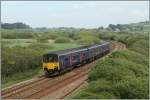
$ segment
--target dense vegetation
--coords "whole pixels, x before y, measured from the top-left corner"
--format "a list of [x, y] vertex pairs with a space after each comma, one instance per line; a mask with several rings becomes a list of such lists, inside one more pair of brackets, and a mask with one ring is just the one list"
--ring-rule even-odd
[[30, 39], [34, 37], [34, 32], [29, 30], [23, 29], [13, 29], [11, 30], [1, 29], [1, 34], [2, 32], [1, 37], [4, 39]]
[[[3, 85], [8, 86], [6, 85], [10, 83], [9, 82], [13, 81], [22, 80], [25, 78], [25, 80], [28, 76], [30, 79], [32, 73], [33, 75], [37, 73], [38, 71], [36, 70], [40, 68], [37, 66], [41, 65], [41, 52], [40, 50], [38, 51], [32, 48], [30, 48], [15, 46], [17, 47], [10, 47], [12, 48], [6, 47], [2, 48], [2, 58], [1, 60], [2, 64], [1, 62], [2, 68], [1, 66], [1, 71], [2, 87]], [[35, 70], [37, 71], [34, 71]], [[26, 72], [28, 73], [25, 73]], [[18, 76], [20, 77], [17, 77]], [[10, 79], [11, 78], [13, 79]]]
[[[39, 66], [41, 62], [41, 55], [42, 51], [48, 47], [49, 46], [39, 45], [31, 45], [30, 47], [30, 45], [27, 47], [22, 47], [18, 46], [14, 47], [11, 48], [7, 47], [2, 48], [2, 66], [3, 66], [1, 70], [2, 70], [2, 79], [6, 77], [4, 76], [10, 76], [15, 73], [17, 72], [19, 73], [20, 71], [20, 73], [25, 71], [32, 70], [37, 68], [37, 66]], [[39, 50], [36, 50], [37, 49]]]
[[65, 37], [58, 37], [60, 38], [56, 38], [55, 43], [69, 43], [70, 41], [70, 39]]
[[[144, 99], [149, 98], [149, 90], [148, 92], [149, 87], [149, 83], [148, 79], [149, 77], [149, 73], [148, 68], [149, 70], [148, 57], [148, 34], [133, 34], [135, 35], [130, 34], [127, 36], [121, 37], [118, 33], [115, 37], [114, 35], [114, 40], [118, 40], [121, 41], [127, 45], [128, 49], [128, 50], [114, 52], [108, 57], [106, 59], [100, 60], [94, 65], [89, 75], [88, 81], [89, 83], [88, 87], [87, 87], [75, 95], [73, 98], [84, 99], [84, 98], [89, 99], [96, 99], [94, 98], [101, 99], [107, 99], [111, 98], [112, 99], [116, 98], [125, 99]], [[110, 36], [106, 37], [109, 38], [109, 37]]]

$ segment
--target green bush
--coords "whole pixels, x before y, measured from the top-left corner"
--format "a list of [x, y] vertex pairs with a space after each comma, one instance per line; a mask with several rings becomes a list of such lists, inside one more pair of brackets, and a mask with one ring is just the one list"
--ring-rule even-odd
[[100, 43], [101, 42], [100, 39], [99, 39], [96, 37], [91, 37], [93, 36], [89, 37], [91, 36], [86, 36], [86, 37], [78, 39], [77, 42], [79, 44], [87, 45], [91, 44]]
[[46, 34], [48, 38], [54, 40], [59, 37], [59, 35], [55, 33], [49, 33], [47, 34]]
[[114, 83], [114, 87], [116, 90], [117, 91], [120, 93], [121, 98], [125, 98], [136, 99], [144, 99], [142, 98], [146, 99], [150, 98], [148, 97], [149, 93], [148, 95], [149, 92], [148, 89], [149, 85], [148, 87], [149, 82], [148, 81], [148, 77], [138, 77], [136, 78], [131, 78], [127, 80], [122, 80], [118, 82], [115, 84]]
[[74, 37], [74, 40], [79, 44], [83, 45], [87, 45], [91, 44], [100, 43], [101, 41], [98, 36], [98, 34], [88, 31], [81, 31], [77, 33], [76, 33]]
[[95, 93], [83, 91], [79, 92], [75, 97], [74, 95], [73, 99], [86, 99], [84, 98], [89, 99], [115, 99], [116, 97], [112, 94], [109, 92], [107, 92], [103, 91], [105, 92], [100, 92], [100, 95], [99, 93]]
[[60, 38], [56, 38], [54, 42], [57, 43], [70, 43], [71, 42], [69, 38], [63, 37], [58, 37]]
[[99, 34], [99, 37], [103, 39], [109, 40], [113, 40], [121, 42], [125, 44], [126, 44], [126, 45], [128, 48], [129, 49], [137, 52], [148, 56], [149, 44], [149, 37], [148, 33], [134, 33], [130, 34], [132, 33], [126, 33], [121, 32], [117, 33], [103, 33]]
[[95, 81], [91, 81], [88, 87], [76, 94], [73, 98], [76, 99], [85, 99], [83, 98], [90, 99], [115, 99], [118, 95], [118, 98], [120, 98], [118, 93], [114, 90], [112, 82], [109, 81], [104, 79], [102, 79]]
[[6, 30], [2, 29], [1, 31], [2, 35], [1, 33], [2, 38], [9, 39], [18, 39], [16, 38], [25, 39], [30, 39], [34, 37], [34, 32], [33, 32], [30, 30], [25, 30], [19, 29], [21, 30], [17, 29], [19, 30], [15, 29], [11, 30]]
[[31, 49], [40, 50], [38, 51], [47, 49], [51, 49], [55, 48], [51, 45], [40, 43], [34, 43], [30, 44], [27, 48]]
[[[91, 81], [96, 80], [100, 78], [105, 78], [105, 79], [113, 81], [113, 82], [118, 81], [125, 78], [131, 77], [135, 77], [135, 76], [134, 72], [129, 69], [125, 68], [128, 66], [132, 66], [134, 64], [129, 64], [127, 63], [126, 65], [125, 60], [117, 59], [107, 59], [107, 61], [101, 61], [101, 62], [96, 64], [93, 68], [89, 76], [89, 80]], [[121, 71], [124, 70], [123, 72]], [[114, 66], [116, 67], [113, 67]]]
[[148, 69], [149, 69], [148, 64], [148, 57], [145, 56], [139, 53], [132, 51], [126, 50], [124, 51], [119, 51], [113, 52], [108, 58], [101, 60], [99, 60], [92, 68], [92, 69], [89, 74], [88, 79], [89, 85], [83, 90], [73, 97], [74, 98], [79, 98], [77, 99], [84, 98], [89, 98], [96, 99], [94, 98], [101, 99], [107, 99], [111, 98], [112, 99], [116, 98], [125, 99], [144, 99], [148, 98], [148, 78], [149, 74]]
[[117, 33], [108, 32], [110, 33], [102, 33], [100, 34], [100, 38], [107, 40], [116, 40], [114, 39], [118, 36], [116, 35], [120, 35]]
[[41, 65], [42, 57], [41, 59], [42, 55], [42, 50], [28, 49], [30, 48], [22, 47], [15, 47], [11, 48], [2, 48], [2, 58], [1, 62], [2, 66], [1, 68], [2, 76], [2, 80], [3, 82], [3, 78], [8, 77], [16, 73], [21, 73], [29, 70], [33, 70], [39, 68]]

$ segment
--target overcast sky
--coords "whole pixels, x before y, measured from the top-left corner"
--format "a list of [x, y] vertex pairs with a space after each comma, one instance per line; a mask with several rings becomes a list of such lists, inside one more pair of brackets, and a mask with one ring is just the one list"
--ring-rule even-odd
[[147, 1], [2, 1], [1, 4], [1, 18], [2, 22], [12, 23], [15, 22], [22, 22], [27, 24], [33, 27], [73, 27], [96, 28], [100, 26], [104, 26], [105, 27], [109, 24], [122, 24], [131, 23], [149, 20], [149, 2]]

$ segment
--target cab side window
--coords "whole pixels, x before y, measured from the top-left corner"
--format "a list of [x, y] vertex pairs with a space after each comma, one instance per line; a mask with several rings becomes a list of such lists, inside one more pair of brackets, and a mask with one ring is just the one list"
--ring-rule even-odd
[[72, 58], [74, 61], [77, 57], [77, 55], [73, 55]]
[[72, 55], [72, 60], [77, 60], [79, 56], [79, 53], [76, 53]]

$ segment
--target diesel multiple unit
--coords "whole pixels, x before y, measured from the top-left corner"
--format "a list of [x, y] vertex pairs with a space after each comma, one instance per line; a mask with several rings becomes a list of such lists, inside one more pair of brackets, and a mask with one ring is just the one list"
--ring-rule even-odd
[[102, 44], [98, 44], [86, 46], [75, 48], [63, 50], [50, 52], [46, 54], [43, 55], [43, 68], [45, 71], [46, 76], [52, 76], [57, 75], [68, 70], [75, 68], [77, 66], [82, 65], [88, 63], [105, 55], [108, 53], [109, 53], [110, 49], [109, 46], [109, 42], [106, 42]]

